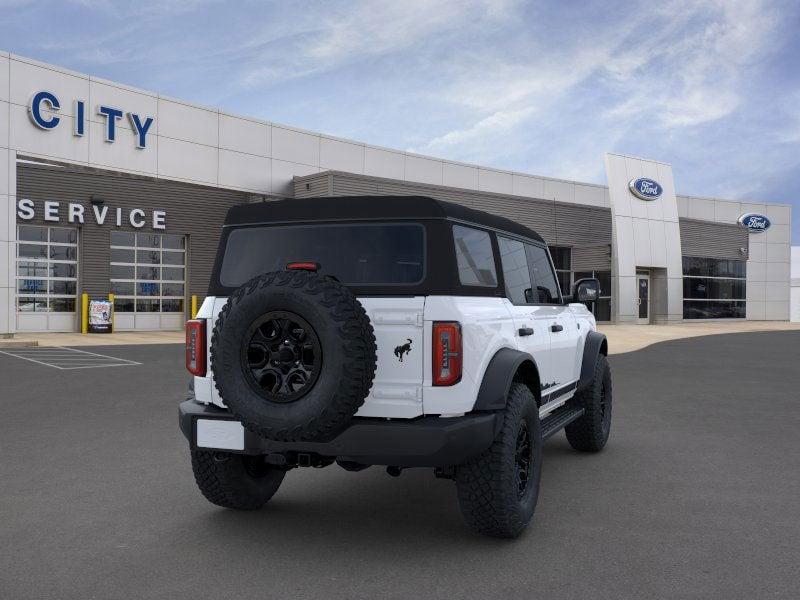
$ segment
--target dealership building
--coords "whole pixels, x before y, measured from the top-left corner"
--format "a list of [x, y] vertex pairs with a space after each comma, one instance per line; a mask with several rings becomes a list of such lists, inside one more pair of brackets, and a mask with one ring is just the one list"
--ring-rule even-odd
[[562, 180], [449, 161], [337, 138], [208, 108], [0, 52], [0, 336], [18, 332], [79, 330], [80, 295], [103, 299], [114, 293], [116, 330], [179, 329], [191, 312], [191, 297], [204, 298], [225, 212], [234, 204], [282, 199], [353, 195], [426, 195], [498, 214], [535, 229], [549, 244], [563, 290], [580, 277], [595, 276], [601, 281], [602, 295], [593, 308], [599, 321], [653, 324], [702, 319], [788, 320], [790, 316], [791, 209], [788, 205], [679, 195], [669, 163], [609, 153], [605, 158], [607, 185]]

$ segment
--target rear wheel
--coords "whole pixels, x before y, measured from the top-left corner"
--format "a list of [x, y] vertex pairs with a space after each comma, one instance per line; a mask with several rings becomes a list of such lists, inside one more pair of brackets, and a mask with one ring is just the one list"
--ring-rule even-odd
[[529, 388], [522, 384], [514, 383], [509, 393], [501, 431], [490, 447], [482, 454], [458, 467], [456, 471], [456, 482], [460, 507], [466, 522], [472, 529], [489, 536], [508, 538], [516, 537], [523, 531], [533, 516], [538, 497], [541, 469], [541, 436], [537, 404]]
[[196, 482], [201, 492], [211, 503], [227, 508], [246, 510], [260, 509], [274, 495], [283, 479], [286, 472], [264, 462], [263, 457], [237, 454], [225, 452], [193, 451], [191, 454], [192, 466]]

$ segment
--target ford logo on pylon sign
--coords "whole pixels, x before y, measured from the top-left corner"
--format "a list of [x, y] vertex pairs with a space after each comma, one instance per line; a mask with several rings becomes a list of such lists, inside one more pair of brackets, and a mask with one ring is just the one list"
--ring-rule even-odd
[[629, 183], [629, 188], [632, 193], [640, 199], [649, 201], [658, 199], [661, 195], [663, 191], [662, 185], [652, 179], [644, 178], [631, 179]]
[[766, 216], [754, 213], [747, 213], [740, 216], [738, 220], [739, 225], [748, 229], [752, 233], [760, 233], [766, 231], [771, 226], [771, 222]]

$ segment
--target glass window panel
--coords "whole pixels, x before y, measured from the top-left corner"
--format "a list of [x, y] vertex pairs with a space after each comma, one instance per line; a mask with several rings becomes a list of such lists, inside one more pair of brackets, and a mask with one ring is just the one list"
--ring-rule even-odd
[[152, 282], [138, 282], [137, 285], [137, 296], [160, 296], [160, 284]]
[[50, 228], [50, 242], [76, 244], [77, 242], [77, 229], [73, 228]]
[[452, 227], [460, 281], [462, 285], [492, 287], [497, 286], [497, 279], [490, 235], [484, 231], [456, 225]]
[[581, 279], [592, 278], [594, 277], [594, 272], [590, 271], [586, 272], [575, 272], [574, 275], [574, 279], [576, 282]]
[[172, 252], [164, 251], [162, 255], [163, 264], [168, 265], [184, 265], [185, 255], [183, 252]]
[[36, 245], [19, 243], [18, 246], [18, 256], [24, 258], [39, 258], [44, 259], [48, 257], [48, 245]]
[[611, 301], [607, 298], [597, 300], [594, 304], [593, 312], [597, 321], [611, 321]]
[[600, 281], [600, 296], [611, 296], [611, 271], [595, 271], [594, 273], [596, 278]]
[[686, 277], [683, 282], [684, 292], [684, 298], [689, 299], [745, 299], [746, 295], [746, 281], [739, 279], [718, 279]]
[[135, 267], [131, 266], [126, 266], [110, 265], [110, 279], [135, 279]]
[[112, 231], [110, 238], [110, 244], [113, 246], [128, 246], [130, 247], [135, 246], [135, 234], [126, 232]]
[[46, 297], [42, 298], [28, 297], [17, 297], [17, 310], [20, 312], [47, 312], [47, 301]]
[[515, 304], [526, 304], [532, 301], [532, 289], [531, 282], [524, 245], [519, 241], [498, 237], [498, 243], [503, 271], [507, 296], [510, 301]]
[[54, 277], [77, 278], [77, 264], [61, 263], [50, 263], [49, 271], [51, 276]]
[[169, 281], [184, 281], [184, 268], [166, 267], [162, 267], [162, 279]]
[[114, 303], [114, 310], [118, 312], [134, 312], [135, 302], [134, 298], [115, 298]]
[[161, 296], [178, 296], [182, 297], [184, 294], [184, 287], [182, 283], [165, 283], [161, 285], [162, 289]]
[[112, 281], [110, 284], [110, 292], [116, 295], [133, 296], [135, 292], [135, 284], [132, 282], [116, 282]]
[[136, 278], [146, 280], [159, 280], [159, 267], [146, 267], [138, 266], [136, 269]]
[[42, 262], [21, 261], [17, 263], [17, 275], [32, 277], [46, 277], [48, 274], [48, 263]]
[[50, 312], [74, 312], [76, 308], [76, 302], [75, 298], [50, 298]]
[[563, 247], [551, 246], [549, 248], [553, 261], [556, 270], [563, 270], [567, 271], [571, 270], [571, 247]]
[[111, 249], [111, 255], [110, 260], [111, 262], [130, 263], [135, 263], [135, 251], [130, 249]]
[[151, 264], [156, 265], [160, 264], [160, 252], [157, 250], [142, 250], [140, 249], [136, 251], [137, 263], [142, 264]]
[[183, 299], [167, 299], [162, 301], [162, 312], [183, 312]]
[[301, 260], [321, 263], [320, 274], [336, 276], [341, 282], [351, 285], [395, 285], [420, 283], [424, 276], [425, 229], [419, 224], [346, 224], [342, 225], [277, 226], [236, 229], [230, 233], [225, 244], [225, 251], [219, 276], [221, 285], [235, 288], [258, 274], [284, 269], [288, 262]]
[[683, 269], [684, 275], [719, 277], [746, 278], [746, 261], [684, 256], [683, 259]]
[[529, 267], [531, 271], [532, 280], [536, 291], [535, 294], [537, 303], [551, 304], [560, 302], [559, 287], [550, 263], [547, 252], [544, 248], [537, 246], [526, 244], [526, 249]]
[[160, 312], [160, 300], [149, 300], [136, 299], [136, 312]]
[[20, 225], [18, 229], [18, 239], [21, 241], [30, 241], [47, 242], [48, 231], [46, 227], [28, 226]]
[[570, 294], [571, 284], [571, 273], [568, 271], [557, 271], [556, 275], [558, 280], [559, 286], [562, 294]]
[[162, 236], [162, 247], [165, 249], [185, 249], [185, 240], [184, 236], [174, 235], [170, 235], [166, 234]]
[[157, 234], [153, 234], [137, 233], [136, 236], [136, 245], [141, 248], [159, 248], [161, 236]]
[[684, 319], [711, 319], [742, 318], [746, 318], [746, 302], [742, 301], [706, 301], [684, 300], [683, 307], [683, 313]]
[[17, 279], [17, 290], [18, 294], [47, 294], [47, 280], [41, 279]]
[[54, 260], [68, 260], [73, 261], [77, 260], [77, 247], [67, 246], [62, 246], [50, 245], [50, 258]]
[[57, 295], [76, 295], [76, 282], [74, 281], [50, 280], [50, 294]]

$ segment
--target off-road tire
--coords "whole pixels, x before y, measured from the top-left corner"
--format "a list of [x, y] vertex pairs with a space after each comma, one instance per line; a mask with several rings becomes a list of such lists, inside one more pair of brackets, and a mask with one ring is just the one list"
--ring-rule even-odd
[[284, 471], [259, 461], [260, 457], [221, 452], [203, 451], [191, 451], [192, 467], [197, 485], [203, 495], [210, 502], [221, 507], [244, 510], [253, 510], [261, 508], [277, 491], [285, 475]]
[[596, 361], [592, 380], [589, 386], [576, 394], [574, 398], [576, 405], [584, 408], [584, 414], [565, 427], [566, 438], [575, 450], [587, 452], [597, 452], [603, 449], [610, 435], [612, 408], [612, 384], [610, 368], [606, 356], [599, 354]]
[[[489, 448], [480, 455], [457, 467], [456, 472], [456, 483], [459, 503], [462, 514], [469, 527], [482, 534], [503, 538], [513, 538], [521, 534], [533, 516], [538, 498], [541, 470], [541, 449], [542, 443], [537, 404], [529, 388], [519, 383], [513, 383], [509, 393], [500, 432]], [[527, 426], [532, 446], [531, 457], [531, 467], [524, 493], [520, 498], [516, 476], [515, 463], [518, 436], [523, 425]]]
[[[211, 362], [217, 388], [228, 409], [250, 430], [268, 439], [283, 441], [322, 440], [332, 438], [346, 424], [363, 403], [372, 385], [377, 361], [374, 331], [364, 308], [350, 290], [335, 280], [304, 271], [281, 271], [263, 274], [247, 282], [231, 295], [221, 312], [212, 333], [211, 344]], [[244, 336], [251, 324], [269, 311], [289, 311], [298, 315], [310, 324], [319, 340], [322, 353], [321, 370], [311, 389], [300, 398], [290, 402], [273, 402], [255, 393], [247, 379], [241, 353]]]

